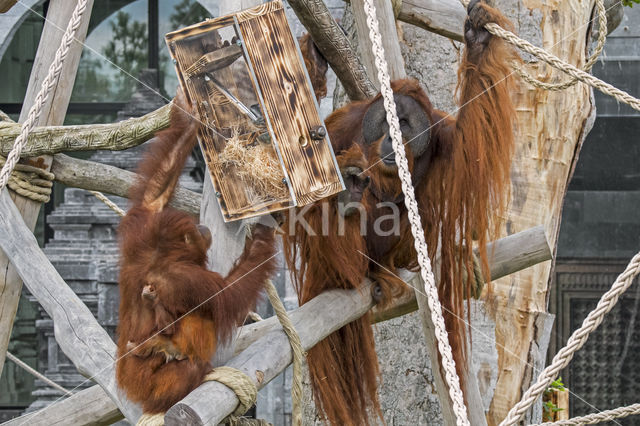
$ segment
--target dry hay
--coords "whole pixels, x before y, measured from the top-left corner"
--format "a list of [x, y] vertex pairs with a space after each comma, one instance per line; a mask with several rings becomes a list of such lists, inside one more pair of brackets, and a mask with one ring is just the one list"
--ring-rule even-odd
[[246, 141], [235, 129], [230, 137], [226, 142], [225, 148], [219, 155], [219, 160], [224, 170], [232, 174], [243, 182], [246, 189], [246, 194], [252, 204], [272, 199], [284, 199], [289, 197], [289, 191], [287, 185], [283, 183], [284, 175], [272, 144], [259, 142], [247, 146]]

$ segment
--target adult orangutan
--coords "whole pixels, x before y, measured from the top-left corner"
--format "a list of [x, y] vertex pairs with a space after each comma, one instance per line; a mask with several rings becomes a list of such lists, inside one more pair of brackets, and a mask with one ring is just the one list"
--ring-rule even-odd
[[[458, 371], [462, 373], [467, 365], [465, 316], [463, 302], [474, 292], [465, 276], [473, 276], [473, 247], [478, 247], [485, 276], [489, 276], [485, 245], [497, 232], [497, 221], [491, 218], [505, 206], [513, 144], [514, 109], [509, 94], [512, 83], [509, 62], [517, 57], [502, 40], [493, 37], [482, 27], [491, 21], [509, 29], [510, 23], [499, 11], [478, 0], [470, 2], [464, 30], [466, 48], [458, 72], [459, 109], [455, 118], [433, 108], [427, 96], [415, 80], [403, 80], [392, 82], [397, 111], [426, 238], [432, 259], [438, 248], [441, 254], [439, 293]], [[407, 288], [395, 274], [397, 268], [417, 269], [417, 260], [382, 100], [380, 94], [372, 99], [350, 104], [327, 117], [326, 124], [348, 190], [290, 218], [288, 226], [297, 231], [284, 240], [288, 261], [302, 304], [329, 288], [357, 288], [366, 275], [376, 282], [382, 306]], [[378, 367], [369, 315], [340, 329], [309, 351], [308, 360], [315, 400], [321, 414], [333, 425], [369, 424], [368, 413], [383, 418], [377, 396]], [[366, 219], [365, 232], [361, 232], [357, 209], [340, 207], [340, 201], [361, 201]], [[327, 206], [329, 211], [329, 235], [322, 235], [320, 225]], [[334, 227], [341, 211], [345, 215], [343, 235]], [[380, 220], [399, 216], [397, 229], [392, 229], [393, 220]]]
[[196, 142], [197, 121], [183, 94], [179, 91], [171, 111], [170, 127], [157, 133], [139, 167], [139, 178], [130, 191], [132, 206], [118, 228], [121, 252], [120, 269], [120, 298], [116, 376], [119, 384], [130, 400], [141, 404], [145, 414], [164, 412], [198, 386], [211, 369], [210, 360], [215, 352], [217, 343], [228, 339], [235, 328], [253, 307], [266, 279], [271, 275], [275, 267], [273, 230], [259, 225], [252, 231], [252, 239], [247, 239], [244, 251], [226, 277], [206, 269], [207, 252], [213, 238], [207, 228], [197, 224], [193, 217], [168, 205], [185, 162]]

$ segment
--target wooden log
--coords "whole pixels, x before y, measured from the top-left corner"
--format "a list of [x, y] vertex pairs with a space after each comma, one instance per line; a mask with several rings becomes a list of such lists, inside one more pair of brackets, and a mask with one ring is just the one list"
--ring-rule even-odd
[[338, 25], [322, 0], [289, 0], [289, 4], [301, 22], [307, 29], [314, 42], [329, 64], [344, 87], [347, 94], [351, 100], [360, 100], [375, 96], [377, 90], [367, 75], [366, 71], [343, 31]]
[[[46, 20], [37, 52], [19, 121], [22, 122], [26, 119], [44, 79], [48, 73], [48, 69], [54, 58], [64, 33], [60, 28], [66, 28], [74, 10], [67, 1], [60, 0], [52, 0], [49, 6]], [[62, 124], [65, 116], [82, 50], [81, 44], [85, 37], [94, 0], [89, 0], [74, 42], [70, 46], [67, 56], [62, 66], [61, 74], [56, 86], [52, 88], [48, 100], [43, 106], [40, 118], [35, 124], [37, 126]], [[0, 254], [0, 375], [4, 364], [6, 352], [22, 288], [22, 284], [18, 275], [6, 256]], [[31, 230], [35, 227], [41, 204], [20, 196], [12, 192], [17, 208], [27, 226]], [[40, 157], [35, 160], [49, 171], [52, 157]], [[10, 191], [6, 189], [2, 191], [5, 195]]]
[[[334, 290], [323, 293], [289, 314], [306, 350], [336, 330], [361, 316], [373, 306], [369, 288], [371, 282], [366, 280], [361, 289], [348, 291], [344, 290]], [[286, 368], [292, 359], [290, 344], [276, 319], [272, 318], [264, 321], [243, 327], [236, 343], [236, 352], [242, 351], [225, 365], [239, 369], [249, 376], [260, 389]], [[235, 409], [238, 403], [237, 397], [229, 388], [217, 382], [207, 382], [200, 386], [167, 412], [164, 419], [167, 425], [191, 424], [195, 425], [218, 424]], [[525, 267], [551, 259], [551, 252], [542, 227], [538, 227], [497, 241], [490, 248], [493, 255], [491, 263], [499, 273], [513, 272], [516, 267]], [[402, 278], [407, 280], [420, 275], [404, 270]], [[514, 266], [505, 266], [504, 263], [510, 263], [509, 252], [513, 254]], [[520, 243], [534, 245], [523, 249]], [[529, 259], [528, 262], [521, 261], [523, 257]], [[493, 265], [493, 259], [501, 263]], [[499, 278], [492, 273], [492, 279]]]
[[[392, 3], [388, 0], [374, 0], [373, 2], [375, 7], [384, 51], [384, 55], [388, 65], [388, 72], [391, 80], [406, 78], [405, 64], [401, 52]], [[375, 64], [375, 56], [372, 50], [372, 46], [369, 35], [369, 30], [366, 21], [366, 15], [364, 11], [364, 0], [351, 0], [352, 8], [358, 36], [358, 48], [362, 60], [369, 76], [376, 87], [379, 91], [380, 85], [377, 76], [377, 70]]]
[[[540, 225], [500, 239], [489, 244], [487, 248], [490, 258], [491, 280], [496, 280], [545, 261], [553, 259], [549, 243], [545, 234], [544, 227]], [[384, 310], [373, 309], [373, 322], [383, 321], [412, 312], [418, 309], [415, 294], [410, 293], [400, 298], [396, 299], [389, 307]]]
[[464, 21], [467, 15], [465, 9], [462, 5], [459, 0], [403, 0], [400, 11], [398, 15], [398, 20], [415, 25], [424, 29], [458, 41], [463, 41], [463, 33]]
[[[170, 104], [162, 107], [141, 117], [132, 118], [116, 123], [69, 126], [51, 126], [37, 127], [30, 133], [27, 144], [22, 152], [21, 157], [32, 157], [42, 155], [50, 155], [62, 152], [75, 151], [110, 150], [123, 150], [137, 146], [150, 139], [156, 131], [168, 127]], [[0, 155], [7, 156], [11, 149], [16, 138], [20, 131], [20, 125], [12, 122], [0, 122]]]
[[[307, 350], [331, 333], [363, 315], [374, 305], [369, 288], [370, 282], [365, 282], [362, 289], [349, 291], [343, 290], [334, 290], [323, 293], [289, 314], [301, 340], [303, 348]], [[165, 414], [165, 425], [201, 425], [206, 424], [217, 425], [234, 410], [238, 403], [235, 394], [225, 386], [217, 382], [205, 382]], [[284, 370], [293, 361], [289, 342], [282, 329], [275, 329], [266, 334], [240, 354], [229, 361], [226, 365], [239, 369], [249, 376], [260, 389]], [[327, 315], [327, 307], [337, 315]]]
[[[488, 245], [488, 253], [492, 254], [490, 259], [491, 279], [495, 280], [537, 264], [552, 259], [552, 254], [542, 226], [538, 226], [498, 240]], [[262, 321], [243, 326], [237, 339], [235, 353], [238, 354], [249, 346], [259, 338], [279, 327], [279, 323], [275, 317], [271, 317]], [[405, 297], [397, 299], [388, 307], [382, 310], [373, 307], [373, 322], [381, 322], [418, 310], [414, 292], [408, 292]], [[401, 272], [402, 278], [409, 280], [413, 278], [414, 273]]]
[[17, 208], [6, 190], [0, 193], [0, 247], [30, 291], [54, 322], [54, 333], [58, 345], [74, 364], [80, 373], [90, 378], [98, 383], [129, 419], [136, 419], [140, 413], [140, 409], [122, 397], [116, 385], [115, 370], [116, 346], [107, 333], [97, 322], [91, 312], [64, 281], [39, 247], [33, 234], [23, 221]]
[[50, 405], [40, 410], [20, 416], [2, 424], [2, 426], [18, 426], [27, 424], [31, 426], [49, 426], [53, 425], [68, 426], [76, 426], [91, 425], [95, 426], [110, 425], [122, 419], [123, 415], [115, 404], [100, 386], [96, 385], [79, 392], [68, 398]]
[[[128, 197], [128, 192], [137, 177], [135, 173], [112, 166], [95, 162], [73, 158], [63, 154], [56, 154], [53, 158], [51, 170], [54, 174], [56, 181], [72, 187], [103, 192], [123, 197]], [[178, 185], [170, 205], [195, 216], [199, 216], [202, 195]]]
[[[493, 255], [491, 263], [492, 271], [492, 279], [500, 278], [504, 274], [510, 274], [519, 270], [550, 259], [551, 253], [542, 227], [539, 226], [499, 240], [490, 244]], [[74, 407], [73, 415], [68, 418], [69, 424], [89, 424], [89, 422], [84, 423], [80, 420], [85, 419], [108, 417], [110, 410], [117, 410], [116, 406], [98, 385], [74, 395], [78, 400], [87, 402]], [[262, 321], [241, 327], [234, 349], [236, 356], [257, 341], [270, 333], [282, 329], [275, 316]], [[315, 306], [312, 311], [326, 312], [337, 308], [327, 303], [332, 303], [339, 295], [344, 293], [344, 297], [351, 297], [350, 293], [337, 290], [328, 296], [324, 294], [303, 306], [289, 313], [291, 317], [296, 319], [294, 324], [298, 324], [304, 320], [308, 307]], [[375, 321], [384, 321], [417, 310], [417, 305], [412, 295], [413, 302], [402, 302], [397, 306], [391, 306], [388, 310], [378, 311], [374, 306]], [[69, 410], [60, 403], [43, 409], [43, 418], [57, 419], [70, 414]], [[218, 207], [213, 205], [209, 212], [217, 212], [219, 216], [218, 222], [223, 224]], [[413, 273], [402, 273], [407, 280], [411, 279]], [[228, 268], [228, 264], [213, 265], [219, 268]], [[289, 347], [288, 341], [283, 340], [282, 347]], [[234, 224], [225, 224], [225, 226], [239, 226], [239, 222]], [[97, 395], [102, 395], [99, 404]], [[227, 350], [226, 359], [231, 358]], [[84, 393], [90, 394], [80, 399]], [[235, 243], [239, 239], [232, 239]], [[369, 285], [365, 282], [363, 286]], [[75, 423], [76, 418], [80, 419]]]

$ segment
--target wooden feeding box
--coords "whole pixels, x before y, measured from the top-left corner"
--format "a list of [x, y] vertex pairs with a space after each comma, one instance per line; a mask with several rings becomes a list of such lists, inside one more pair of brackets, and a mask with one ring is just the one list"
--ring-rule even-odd
[[233, 14], [210, 20], [170, 33], [165, 36], [182, 87], [195, 105], [203, 123], [199, 131], [199, 140], [225, 221], [230, 221], [311, 203], [343, 190], [344, 186], [318, 107], [296, 40], [293, 36], [280, 1], [274, 1]]

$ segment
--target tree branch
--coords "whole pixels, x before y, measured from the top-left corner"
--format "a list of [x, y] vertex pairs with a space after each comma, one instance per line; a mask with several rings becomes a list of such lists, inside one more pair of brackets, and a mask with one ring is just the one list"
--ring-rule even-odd
[[[48, 126], [36, 128], [29, 134], [28, 142], [21, 155], [23, 158], [69, 151], [114, 150], [122, 150], [136, 146], [150, 139], [159, 130], [168, 127], [169, 119], [170, 103], [156, 110], [141, 117], [133, 118], [116, 123], [69, 126]], [[3, 121], [0, 125], [0, 155], [7, 157], [13, 146], [14, 142], [20, 131], [20, 124]]]
[[342, 29], [338, 25], [322, 0], [289, 0], [289, 4], [301, 22], [306, 28], [320, 51], [327, 60], [337, 77], [343, 85], [347, 94], [351, 100], [362, 100], [374, 96], [377, 92], [376, 88], [368, 77], [365, 69]]
[[[53, 162], [51, 170], [55, 176], [55, 180], [68, 186], [107, 193], [123, 197], [128, 197], [128, 192], [136, 178], [136, 174], [116, 167], [95, 162], [73, 158], [63, 154], [56, 154], [53, 158]], [[202, 195], [179, 186], [178, 186], [170, 205], [198, 217], [202, 199]]]

